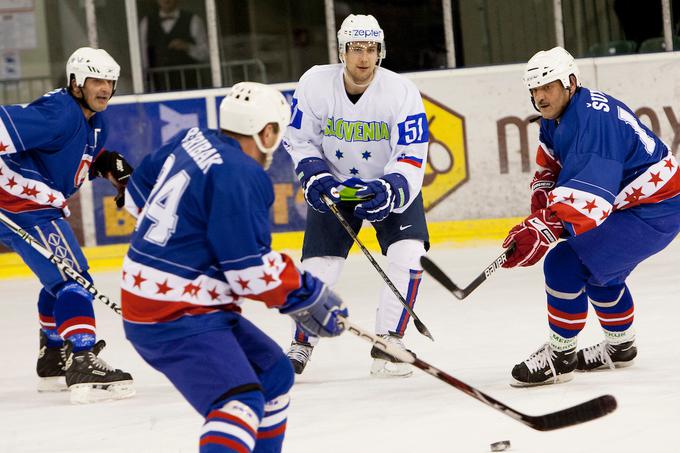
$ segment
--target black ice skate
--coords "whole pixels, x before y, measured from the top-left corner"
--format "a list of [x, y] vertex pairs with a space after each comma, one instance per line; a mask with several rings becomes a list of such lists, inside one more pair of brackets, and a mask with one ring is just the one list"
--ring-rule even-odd
[[92, 349], [78, 352], [72, 352], [72, 344], [67, 341], [65, 345], [65, 354], [66, 358], [65, 369], [66, 384], [71, 393], [71, 402], [75, 404], [82, 404], [111, 399], [121, 399], [133, 396], [135, 392], [131, 375], [119, 369], [112, 368], [98, 356], [101, 351], [105, 346], [105, 342], [101, 340], [94, 345]]
[[[370, 352], [373, 362], [370, 373], [374, 377], [408, 377], [412, 375], [413, 371], [410, 364], [401, 362], [374, 346]], [[400, 336], [388, 334], [390, 335], [379, 335], [380, 338], [384, 339], [387, 343], [400, 349], [408, 351], [402, 341]]]
[[632, 341], [614, 345], [605, 340], [600, 343], [578, 351], [577, 356], [578, 363], [577, 366], [577, 371], [591, 371], [605, 369], [611, 369], [627, 367], [632, 365], [637, 354], [637, 349]]
[[573, 379], [573, 372], [577, 365], [577, 361], [575, 348], [564, 351], [554, 351], [548, 342], [522, 363], [515, 365], [512, 371], [512, 376], [516, 381], [510, 384], [515, 387], [521, 387], [554, 384], [567, 382]]
[[47, 347], [47, 337], [44, 332], [40, 329], [40, 346], [36, 369], [39, 378], [38, 387], [38, 392], [61, 392], [67, 390], [64, 365], [65, 361], [64, 351], [64, 347]]
[[290, 362], [293, 367], [296, 374], [302, 374], [303, 370], [310, 359], [313, 349], [312, 345], [308, 343], [293, 341], [289, 350], [287, 353], [287, 357], [289, 358]]

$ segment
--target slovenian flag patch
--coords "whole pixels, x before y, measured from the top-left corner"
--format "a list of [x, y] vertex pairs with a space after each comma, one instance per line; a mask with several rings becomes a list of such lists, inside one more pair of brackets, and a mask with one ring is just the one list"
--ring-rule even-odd
[[414, 156], [407, 156], [406, 154], [402, 153], [397, 159], [398, 162], [401, 162], [409, 164], [414, 166], [418, 168], [422, 167], [423, 160]]

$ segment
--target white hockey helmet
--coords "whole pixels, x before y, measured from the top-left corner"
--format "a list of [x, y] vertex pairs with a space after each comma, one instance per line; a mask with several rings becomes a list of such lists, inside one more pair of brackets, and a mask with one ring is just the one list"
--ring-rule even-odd
[[[288, 103], [279, 90], [263, 84], [254, 82], [240, 82], [233, 86], [228, 95], [221, 101], [219, 111], [220, 115], [219, 124], [220, 129], [252, 137], [260, 151], [268, 157], [265, 166], [266, 170], [271, 163], [273, 153], [278, 147], [284, 135], [290, 120], [291, 111]], [[258, 134], [268, 123], [277, 123], [279, 131], [276, 142], [271, 146], [267, 148], [263, 145]]]
[[379, 55], [380, 61], [386, 57], [386, 50], [384, 38], [384, 33], [375, 17], [371, 15], [358, 15], [350, 14], [343, 22], [337, 34], [339, 53], [340, 60], [344, 62], [344, 57], [348, 43], [353, 42], [376, 42], [379, 46]]
[[109, 80], [113, 80], [113, 91], [115, 92], [116, 86], [120, 73], [120, 67], [114, 59], [103, 49], [96, 49], [89, 47], [83, 47], [76, 50], [67, 60], [66, 69], [67, 84], [70, 86], [71, 75], [74, 75], [77, 85], [82, 87], [88, 77]]
[[570, 75], [575, 75], [577, 87], [581, 87], [580, 73], [573, 57], [568, 51], [561, 47], [555, 47], [546, 51], [540, 51], [533, 56], [528, 62], [525, 69], [523, 80], [526, 87], [530, 90], [547, 84], [556, 80], [560, 80], [565, 88], [569, 88], [570, 84]]

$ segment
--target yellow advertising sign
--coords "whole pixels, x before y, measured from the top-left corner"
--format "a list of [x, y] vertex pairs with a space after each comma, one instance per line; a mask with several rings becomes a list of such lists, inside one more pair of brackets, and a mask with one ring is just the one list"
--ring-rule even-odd
[[429, 133], [429, 142], [428, 155], [422, 191], [425, 210], [428, 211], [444, 199], [467, 180], [469, 176], [466, 152], [466, 146], [464, 118], [456, 112], [426, 96], [422, 95], [428, 121]]
[[105, 233], [107, 237], [118, 236], [126, 236], [132, 234], [135, 228], [136, 220], [124, 209], [117, 208], [113, 196], [103, 196], [103, 202], [105, 225]]

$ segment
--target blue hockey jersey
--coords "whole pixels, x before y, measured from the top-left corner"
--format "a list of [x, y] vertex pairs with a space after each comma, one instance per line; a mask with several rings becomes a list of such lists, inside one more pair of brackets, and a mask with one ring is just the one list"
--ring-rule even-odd
[[[269, 210], [275, 200], [272, 183], [260, 164], [245, 154], [236, 141], [214, 130], [193, 128], [179, 134], [159, 150], [145, 157], [133, 174], [127, 186], [126, 207], [138, 220], [123, 267], [122, 284], [122, 310], [129, 339], [135, 335], [161, 335], [166, 339], [173, 335], [189, 335], [197, 331], [209, 329], [210, 317], [198, 316], [226, 310], [237, 310], [243, 297], [263, 301], [270, 307], [282, 306], [289, 292], [300, 287], [300, 274], [289, 257], [271, 250], [271, 236], [269, 226]], [[158, 329], [134, 329], [139, 324], [157, 324]]]
[[0, 209], [15, 213], [36, 212], [36, 215], [61, 216], [59, 209], [66, 211], [66, 200], [75, 193], [88, 175], [92, 163], [101, 150], [107, 135], [107, 129], [102, 115], [96, 113], [88, 122], [77, 101], [63, 88], [48, 93], [25, 107], [18, 105], [0, 106]]
[[581, 88], [575, 94], [559, 121], [541, 119], [537, 164], [558, 174], [555, 190], [550, 191], [548, 198], [550, 208], [557, 213], [571, 234], [579, 234], [599, 226], [613, 211], [634, 208], [642, 218], [660, 217], [680, 210], [680, 177], [676, 160], [665, 144], [649, 129], [643, 124], [627, 106], [617, 99], [598, 91]]

